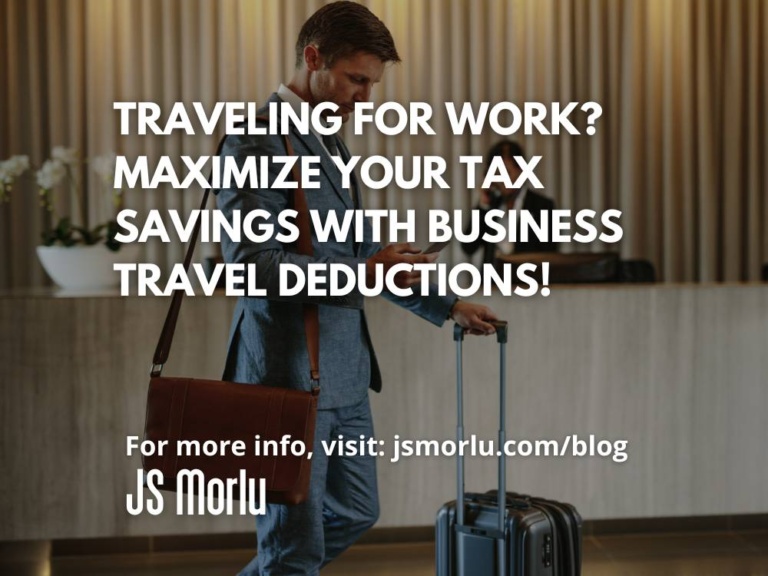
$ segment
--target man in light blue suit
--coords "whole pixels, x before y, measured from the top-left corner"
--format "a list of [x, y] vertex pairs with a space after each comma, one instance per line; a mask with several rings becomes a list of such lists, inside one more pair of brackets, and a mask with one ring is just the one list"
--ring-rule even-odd
[[[240, 576], [314, 575], [361, 536], [378, 519], [378, 499], [374, 456], [327, 457], [319, 443], [340, 437], [356, 439], [374, 436], [367, 389], [381, 390], [381, 378], [365, 318], [362, 295], [310, 297], [305, 293], [282, 299], [278, 291], [280, 263], [293, 263], [306, 271], [310, 263], [346, 263], [354, 269], [362, 263], [371, 274], [377, 264], [387, 270], [396, 264], [433, 262], [437, 255], [424, 255], [405, 243], [382, 247], [372, 241], [369, 225], [363, 242], [355, 242], [352, 233], [346, 241], [320, 242], [312, 231], [313, 256], [306, 256], [274, 239], [260, 243], [223, 241], [223, 253], [228, 262], [256, 264], [258, 286], [267, 289], [268, 298], [240, 298], [234, 315], [224, 379], [309, 390], [311, 385], [303, 315], [304, 303], [318, 304], [321, 387], [312, 462], [311, 490], [308, 500], [296, 506], [268, 505], [266, 515], [257, 517], [258, 554], [243, 570]], [[333, 2], [318, 10], [303, 26], [296, 45], [296, 69], [292, 82], [281, 86], [269, 102], [286, 102], [297, 108], [305, 101], [313, 107], [325, 102], [335, 103], [343, 120], [347, 120], [357, 102], [368, 101], [373, 85], [381, 80], [386, 63], [400, 61], [388, 28], [364, 6], [350, 2]], [[350, 155], [340, 138], [323, 139], [315, 132], [303, 135], [294, 129], [289, 136], [296, 155], [321, 157], [320, 188], [306, 191], [308, 208], [322, 213], [363, 208], [354, 177], [349, 190], [342, 186], [342, 175], [330, 157], [338, 152], [346, 160]], [[489, 308], [438, 295], [403, 297], [384, 296], [440, 327], [450, 317], [471, 333], [492, 334], [494, 316]], [[263, 187], [256, 189], [221, 189], [217, 195], [217, 206], [229, 216], [235, 211], [264, 210], [277, 227], [277, 214], [290, 207], [288, 190]], [[227, 136], [221, 155], [236, 157], [239, 167], [251, 156], [258, 158], [287, 155], [283, 138], [275, 135]], [[417, 285], [419, 273], [400, 272], [396, 282], [401, 288]], [[267, 114], [267, 106], [258, 113]]]

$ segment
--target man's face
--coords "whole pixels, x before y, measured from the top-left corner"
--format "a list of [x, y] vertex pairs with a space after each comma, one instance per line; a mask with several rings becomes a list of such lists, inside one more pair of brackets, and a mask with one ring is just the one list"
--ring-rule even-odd
[[310, 104], [314, 106], [323, 102], [332, 102], [339, 106], [338, 114], [345, 123], [353, 111], [356, 102], [369, 102], [373, 85], [379, 82], [383, 75], [385, 63], [375, 56], [361, 51], [348, 57], [337, 59], [332, 68], [326, 68], [322, 57], [318, 54], [316, 60], [309, 63], [310, 73], [310, 89], [312, 100]]

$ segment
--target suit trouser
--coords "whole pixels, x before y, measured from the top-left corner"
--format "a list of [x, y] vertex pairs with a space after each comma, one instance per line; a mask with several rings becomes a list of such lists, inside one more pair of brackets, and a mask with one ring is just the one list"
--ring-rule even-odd
[[363, 401], [348, 407], [318, 411], [312, 460], [310, 496], [306, 502], [295, 506], [267, 505], [267, 513], [256, 518], [258, 554], [241, 572], [239, 576], [261, 576], [316, 575], [322, 567], [343, 552], [377, 521], [379, 512], [375, 460], [374, 456], [327, 456], [321, 443], [324, 439], [328, 444], [342, 436], [346, 440], [357, 440], [373, 437], [373, 427], [369, 400], [367, 394]]

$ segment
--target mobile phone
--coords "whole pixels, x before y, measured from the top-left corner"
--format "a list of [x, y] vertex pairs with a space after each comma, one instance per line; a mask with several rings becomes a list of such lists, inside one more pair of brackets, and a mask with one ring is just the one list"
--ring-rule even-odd
[[424, 254], [430, 254], [434, 253], [439, 252], [443, 249], [450, 244], [450, 240], [448, 241], [434, 242], [428, 245], [422, 252]]

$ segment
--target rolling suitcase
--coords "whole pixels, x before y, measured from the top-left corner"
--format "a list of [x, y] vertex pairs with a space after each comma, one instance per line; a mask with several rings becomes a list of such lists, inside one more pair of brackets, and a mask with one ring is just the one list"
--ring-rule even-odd
[[[446, 503], [438, 512], [436, 523], [436, 576], [581, 576], [581, 518], [575, 508], [568, 504], [506, 491], [506, 468], [504, 454], [499, 456], [498, 489], [483, 493], [464, 493], [464, 464], [462, 451], [457, 451], [457, 500]], [[505, 353], [507, 337], [507, 322], [497, 322], [496, 327], [500, 353], [500, 410], [499, 445], [503, 446], [505, 439], [506, 372]], [[463, 378], [462, 357], [463, 329], [457, 325], [453, 328], [457, 351], [457, 442], [463, 441]], [[505, 494], [504, 502], [499, 502], [498, 494]]]

